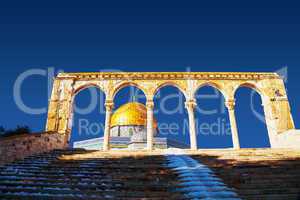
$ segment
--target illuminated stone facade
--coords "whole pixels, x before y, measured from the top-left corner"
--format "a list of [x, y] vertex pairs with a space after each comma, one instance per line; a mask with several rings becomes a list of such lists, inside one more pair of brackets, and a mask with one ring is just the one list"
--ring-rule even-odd
[[235, 103], [235, 93], [238, 88], [243, 86], [251, 88], [259, 93], [263, 103], [267, 127], [271, 145], [272, 148], [291, 148], [298, 147], [300, 143], [299, 133], [295, 132], [295, 129], [283, 80], [275, 73], [236, 73], [190, 72], [132, 72], [128, 73], [122, 72], [98, 72], [94, 73], [61, 73], [55, 78], [53, 88], [51, 99], [49, 105], [47, 124], [46, 131], [56, 132], [64, 134], [68, 137], [71, 131], [73, 110], [73, 101], [76, 94], [83, 89], [91, 86], [95, 86], [102, 90], [106, 96], [106, 115], [104, 139], [104, 150], [109, 150], [109, 139], [114, 97], [119, 90], [127, 86], [135, 86], [143, 91], [147, 99], [146, 105], [147, 111], [147, 150], [153, 150], [153, 106], [154, 108], [153, 98], [156, 92], [162, 87], [169, 85], [177, 87], [185, 96], [190, 128], [190, 137], [191, 149], [196, 150], [197, 148], [194, 111], [196, 105], [195, 94], [199, 88], [209, 85], [219, 90], [224, 96], [229, 113], [233, 142], [235, 150], [239, 148], [238, 130], [236, 124], [234, 107]]

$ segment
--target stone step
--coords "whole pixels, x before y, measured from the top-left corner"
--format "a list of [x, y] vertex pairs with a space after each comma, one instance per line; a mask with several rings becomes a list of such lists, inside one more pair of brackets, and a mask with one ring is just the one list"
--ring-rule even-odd
[[16, 192], [14, 193], [0, 194], [0, 198], [3, 200], [14, 200], [18, 199], [27, 200], [55, 200], [74, 200], [83, 199], [96, 200], [111, 199], [115, 199], [114, 197], [110, 196], [97, 196], [99, 197], [92, 195], [81, 195], [83, 194], [77, 195], [72, 195], [74, 194], [66, 195], [61, 195], [63, 194], [55, 195], [46, 194], [34, 193]]
[[265, 194], [263, 195], [282, 194], [291, 194], [295, 195], [298, 194], [299, 196], [299, 188], [287, 188], [289, 187], [281, 188], [273, 188], [257, 189], [259, 188], [253, 189], [248, 189], [246, 186], [240, 193], [240, 195], [244, 196], [253, 195], [260, 195]]
[[163, 190], [157, 190], [157, 188], [152, 188], [150, 187], [142, 190], [134, 189], [129, 192], [128, 191], [121, 188], [120, 187], [117, 191], [113, 188], [109, 189], [105, 189], [97, 188], [92, 190], [90, 189], [80, 190], [77, 188], [63, 187], [65, 188], [59, 187], [46, 187], [42, 188], [34, 187], [10, 187], [0, 186], [0, 194], [15, 193], [19, 193], [23, 192], [27, 193], [31, 193], [50, 194], [48, 195], [57, 194], [64, 194], [66, 195], [71, 194], [75, 195], [84, 194], [92, 194], [98, 196], [105, 196], [114, 194], [116, 196], [123, 196], [126, 194], [127, 197], [129, 197], [128, 194], [129, 194], [134, 197], [141, 196], [142, 193], [146, 191], [151, 191], [151, 195], [150, 193], [149, 196], [154, 197], [165, 197], [171, 195]]
[[[41, 186], [56, 185], [54, 184], [61, 185], [77, 185], [81, 186], [92, 185], [99, 185], [99, 187], [117, 187], [119, 185], [123, 185], [123, 183], [118, 181], [110, 181], [106, 180], [100, 181], [92, 181], [94, 180], [87, 181], [83, 181], [79, 182], [78, 180], [69, 180], [65, 179], [67, 180], [57, 180], [59, 181], [51, 180], [8, 180], [0, 181], [0, 184], [6, 186], [11, 186], [9, 185], [15, 186], [30, 185], [37, 186]], [[68, 182], [67, 183], [67, 184], [64, 183]]]
[[[168, 163], [168, 167], [174, 171], [178, 174], [178, 178], [181, 182], [179, 184], [182, 188], [178, 189], [178, 191], [182, 192], [185, 196], [191, 199], [223, 199], [240, 200], [234, 188], [230, 188], [223, 184], [222, 180], [214, 175], [213, 171], [206, 166], [200, 163], [188, 156], [182, 155], [169, 155], [167, 157]], [[213, 184], [214, 186], [208, 186], [205, 184]]]
[[22, 173], [34, 174], [38, 173], [39, 174], [59, 174], [63, 173], [68, 174], [80, 173], [87, 174], [99, 174], [99, 175], [114, 171], [116, 173], [130, 173], [136, 171], [140, 173], [145, 173], [145, 172], [153, 174], [159, 174], [164, 172], [164, 169], [160, 167], [156, 168], [158, 169], [152, 168], [148, 170], [146, 169], [138, 169], [134, 170], [128, 169], [119, 169], [99, 168], [79, 168], [63, 169], [59, 168], [55, 170], [55, 168], [51, 169], [39, 168], [32, 168], [28, 169], [20, 168], [11, 168], [3, 170], [0, 171], [0, 175], [11, 174], [24, 174]]
[[[21, 163], [11, 164], [5, 167], [24, 167], [22, 168], [31, 167], [40, 167], [53, 168], [57, 167], [72, 168], [81, 167], [85, 168], [90, 167], [101, 167], [105, 168], [109, 167], [114, 168], [124, 168], [133, 169], [154, 168], [158, 167], [162, 168], [161, 166], [163, 162], [164, 161], [158, 162], [154, 162], [148, 163], [142, 162], [144, 163], [131, 164], [140, 161], [135, 161], [119, 163], [107, 162], [105, 161], [92, 163], [78, 162], [67, 162], [69, 163], [57, 161], [56, 162], [52, 162], [40, 164], [30, 163]], [[6, 168], [1, 168], [4, 169]]]
[[241, 195], [242, 199], [251, 200], [299, 200], [299, 196], [300, 196], [299, 194], [255, 194], [251, 195], [244, 195], [246, 196]]
[[83, 174], [89, 176], [94, 176], [92, 175], [99, 176], [103, 176], [106, 174], [103, 172], [99, 172], [94, 170], [96, 169], [92, 169], [88, 171], [78, 170], [77, 172], [76, 170], [68, 171], [59, 171], [61, 170], [56, 171], [52, 170], [53, 171], [39, 170], [24, 170], [4, 171], [0, 172], [0, 177], [3, 176], [11, 176], [15, 175], [22, 176], [33, 176], [37, 175], [50, 176], [63, 176], [68, 175]]
[[[106, 187], [110, 187], [113, 183], [115, 186], [114, 185], [115, 188], [117, 184], [120, 187], [138, 187], [141, 185], [138, 183], [134, 183], [120, 184], [120, 180], [108, 179], [99, 179], [99, 181], [96, 180], [92, 178], [88, 179], [87, 178], [79, 179], [69, 179], [64, 179], [10, 179], [5, 179], [0, 181], [0, 185], [13, 185], [18, 186], [31, 184], [32, 185], [36, 185], [35, 182], [39, 180], [40, 185], [46, 185], [44, 186], [58, 184], [63, 184], [67, 182], [71, 185], [76, 185], [79, 181], [81, 185], [106, 185]], [[292, 183], [282, 184], [282, 182], [278, 182], [278, 184], [268, 184], [264, 185], [252, 184], [242, 185], [238, 188], [241, 190], [255, 190], [253, 191], [262, 190], [268, 190], [269, 188], [273, 188], [273, 190], [281, 190], [298, 189], [300, 185], [296, 185]], [[140, 184], [146, 185], [148, 187], [155, 187], [156, 185], [164, 187], [166, 187], [170, 184], [166, 184], [158, 182], [154, 182], [150, 180], [145, 181]], [[193, 186], [197, 186], [216, 187], [216, 184], [209, 181], [208, 183], [203, 182], [199, 184], [194, 183]], [[179, 182], [180, 184], [184, 183], [189, 184], [189, 182]], [[171, 183], [172, 179], [171, 181], [170, 179], [170, 183], [175, 184], [176, 182]], [[175, 188], [177, 187], [172, 187]]]
[[[142, 157], [85, 159], [73, 160], [64, 160], [59, 157], [62, 155], [72, 155], [78, 151], [55, 151], [49, 154], [36, 155], [0, 168], [0, 199], [97, 199], [186, 199], [181, 192], [175, 189], [179, 189], [176, 175], [164, 166], [165, 160], [164, 156]], [[86, 153], [84, 150], [78, 152]]]
[[190, 198], [186, 198], [179, 195], [179, 196], [174, 195], [170, 196], [163, 196], [155, 197], [148, 195], [143, 194], [134, 196], [135, 195], [124, 194], [127, 196], [119, 197], [115, 197], [111, 195], [103, 196], [87, 195], [83, 194], [77, 195], [69, 194], [71, 195], [60, 195], [62, 194], [56, 195], [52, 195], [36, 193], [30, 193], [32, 194], [24, 193], [9, 193], [11, 194], [0, 195], [1, 200], [14, 200], [18, 199], [27, 200], [75, 200], [81, 200], [85, 199], [92, 200], [105, 200], [109, 199], [118, 200], [142, 200], [140, 199], [147, 200], [164, 200], [168, 199], [173, 200], [187, 200]]
[[19, 187], [24, 187], [28, 186], [35, 187], [68, 187], [87, 188], [118, 188], [123, 187], [123, 184], [118, 181], [110, 181], [108, 180], [98, 181], [82, 182], [65, 182], [67, 181], [61, 182], [55, 182], [54, 180], [50, 181], [42, 182], [36, 182], [20, 181], [16, 181], [7, 180], [3, 181], [0, 181], [0, 185], [4, 186]]
[[226, 175], [222, 176], [223, 179], [227, 179], [228, 180], [232, 179], [233, 182], [237, 182], [238, 181], [241, 183], [253, 184], [257, 184], [282, 183], [282, 181], [292, 182], [297, 183], [299, 183], [299, 175], [295, 175], [291, 174], [293, 175], [287, 175], [287, 177], [282, 176], [284, 175], [277, 177], [271, 176], [267, 177], [251, 176], [245, 176], [241, 175], [237, 176], [230, 176]]
[[124, 190], [120, 189], [116, 190], [114, 188], [103, 190], [99, 189], [89, 190], [79, 190], [68, 188], [54, 188], [46, 187], [41, 189], [37, 188], [23, 187], [17, 187], [19, 188], [13, 187], [15, 188], [0, 188], [0, 196], [3, 196], [11, 194], [20, 194], [25, 193], [29, 195], [35, 194], [51, 196], [53, 198], [58, 195], [65, 196], [76, 195], [74, 196], [85, 195], [96, 196], [101, 197], [110, 196], [114, 195], [114, 198], [119, 198], [124, 197], [129, 198], [162, 198], [166, 199], [169, 198], [183, 196], [178, 193], [171, 193], [161, 190], [156, 191], [151, 188], [146, 189], [142, 190]]
[[88, 178], [77, 179], [67, 178], [56, 179], [38, 178], [30, 178], [24, 179], [26, 178], [21, 178], [15, 177], [17, 178], [6, 179], [0, 180], [0, 184], [4, 185], [7, 184], [14, 184], [12, 183], [20, 184], [27, 183], [27, 184], [31, 183], [32, 184], [36, 182], [43, 183], [41, 184], [53, 183], [57, 183], [57, 184], [66, 182], [70, 184], [74, 184], [78, 183], [83, 184], [100, 184], [98, 185], [113, 183], [113, 184], [124, 183], [121, 185], [133, 186], [137, 187], [142, 184], [145, 185], [150, 186], [157, 185], [166, 186], [177, 183], [174, 179], [164, 179], [163, 181], [150, 179], [138, 179], [134, 178], [128, 179], [118, 179], [104, 178], [100, 179]]
[[54, 187], [56, 186], [63, 187], [87, 189], [101, 189], [106, 190], [104, 189], [111, 188], [126, 189], [134, 188], [134, 190], [143, 190], [148, 188], [152, 188], [154, 191], [158, 191], [168, 189], [173, 189], [177, 187], [173, 187], [173, 183], [168, 183], [146, 182], [142, 182], [138, 183], [130, 182], [123, 183], [114, 181], [108, 182], [109, 181], [103, 182], [100, 181], [96, 182], [97, 181], [91, 182], [70, 182], [66, 183], [48, 182], [37, 183], [12, 181], [4, 181], [0, 183], [0, 187], [12, 187], [10, 188], [16, 187], [20, 188], [27, 187], [34, 187], [38, 188], [49, 187]]
[[227, 185], [236, 188], [237, 192], [242, 199], [258, 200], [262, 199], [281, 200], [285, 199], [290, 200], [296, 200], [300, 199], [300, 159], [286, 159], [284, 160], [276, 159], [260, 161], [255, 161], [255, 155], [251, 157], [251, 162], [245, 161], [241, 161], [233, 156], [233, 160], [220, 159], [216, 159], [203, 156], [195, 156], [194, 158], [202, 161], [210, 167], [218, 176], [222, 178]]
[[[30, 199], [71, 199], [120, 199], [124, 200], [145, 199], [194, 199], [195, 195], [199, 199], [209, 197], [215, 199], [229, 199], [233, 200], [242, 199], [258, 200], [262, 199], [281, 200], [298, 199], [300, 195], [300, 172], [300, 161], [290, 159], [279, 161], [275, 159], [250, 163], [245, 161], [241, 162], [237, 160], [224, 160], [199, 156], [176, 161], [185, 163], [186, 167], [173, 170], [169, 167], [173, 165], [163, 156], [155, 156], [112, 158], [107, 157], [99, 158], [88, 158], [72, 160], [65, 160], [60, 156], [64, 155], [85, 154], [90, 152], [83, 150], [59, 150], [47, 154], [35, 155], [9, 165], [0, 167], [0, 199]], [[198, 158], [203, 164], [195, 162]]]
[[[93, 176], [96, 178], [100, 177], [98, 178], [105, 177], [109, 172], [111, 173], [112, 171], [104, 171], [100, 172], [94, 171], [77, 171], [73, 170], [75, 171], [61, 171], [54, 173], [56, 172], [51, 171], [47, 172], [48, 171], [41, 171], [40, 173], [37, 171], [33, 171], [35, 172], [30, 171], [6, 172], [0, 172], [0, 179], [6, 177], [10, 176], [29, 177], [44, 177], [42, 176], [49, 177], [58, 177], [58, 178], [62, 176], [75, 177], [89, 177]], [[123, 177], [128, 177], [132, 176], [132, 171], [127, 171], [123, 172], [119, 171], [118, 172], [114, 172], [114, 175], [119, 175]], [[135, 177], [143, 177], [145, 173], [142, 171], [136, 171], [135, 173]], [[151, 173], [153, 175], [160, 175], [159, 171]]]

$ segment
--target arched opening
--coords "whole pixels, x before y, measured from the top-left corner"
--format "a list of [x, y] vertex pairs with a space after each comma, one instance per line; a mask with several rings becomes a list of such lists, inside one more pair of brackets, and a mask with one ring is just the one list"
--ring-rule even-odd
[[256, 90], [253, 86], [243, 85], [238, 88], [235, 94], [236, 104], [235, 108], [235, 112], [237, 123], [239, 139], [241, 148], [265, 148], [270, 147], [270, 143], [266, 124], [263, 106], [262, 105], [262, 101], [261, 96]]
[[119, 149], [126, 148], [134, 150], [143, 149], [146, 147], [147, 141], [147, 131], [146, 127], [147, 117], [147, 112], [145, 104], [146, 102], [146, 97], [143, 91], [137, 87], [131, 85], [127, 85], [117, 90], [114, 96], [114, 109], [113, 114], [111, 118], [110, 137], [110, 149]]
[[195, 94], [195, 98], [197, 103], [197, 107], [195, 109], [195, 119], [197, 134], [197, 144], [198, 148], [229, 148], [233, 146], [232, 140], [230, 123], [229, 118], [228, 111], [225, 105], [225, 99], [223, 95], [215, 86], [205, 85], [197, 90]]
[[122, 87], [119, 89], [117, 91], [114, 96], [114, 110], [115, 110], [121, 106], [129, 102], [137, 102], [141, 103], [145, 105], [146, 101], [146, 97], [143, 91], [136, 86], [132, 85], [128, 85], [123, 87]]
[[187, 111], [184, 105], [186, 100], [184, 95], [177, 87], [170, 85], [166, 85], [159, 88], [154, 97], [154, 115], [158, 122], [158, 136], [163, 138], [167, 138], [168, 142], [168, 147], [174, 147], [187, 149], [191, 148], [190, 147], [189, 125]]
[[105, 123], [105, 105], [104, 107], [105, 99], [105, 95], [102, 90], [95, 86], [88, 86], [78, 91], [73, 98], [72, 108], [73, 112], [71, 118], [71, 133], [69, 141], [69, 146], [72, 148], [83, 148], [87, 149], [98, 150], [102, 148], [102, 143], [99, 141], [103, 140], [104, 131]]

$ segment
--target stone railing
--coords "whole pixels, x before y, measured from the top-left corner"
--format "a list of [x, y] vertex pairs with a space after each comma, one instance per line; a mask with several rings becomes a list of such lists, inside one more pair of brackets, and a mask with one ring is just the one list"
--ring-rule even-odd
[[65, 135], [56, 133], [44, 132], [46, 133], [37, 133], [25, 134], [10, 136], [4, 138], [0, 138], [0, 165], [6, 164], [32, 155], [41, 153], [48, 152], [55, 149], [65, 149], [67, 146], [65, 140]]

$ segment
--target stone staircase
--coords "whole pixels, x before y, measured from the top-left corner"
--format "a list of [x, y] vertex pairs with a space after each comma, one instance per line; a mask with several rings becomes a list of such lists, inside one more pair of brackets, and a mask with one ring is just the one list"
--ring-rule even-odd
[[0, 168], [0, 199], [20, 199], [24, 200], [31, 199], [48, 200], [52, 199], [59, 200], [87, 199], [91, 200], [96, 199], [176, 199], [185, 199], [180, 192], [176, 192], [175, 189], [178, 184], [177, 180], [177, 175], [165, 166], [165, 156], [147, 156], [112, 158], [70, 159], [60, 159], [62, 155], [84, 154], [88, 152], [81, 150], [56, 150], [51, 153], [33, 156], [27, 158], [23, 160], [4, 166]]
[[230, 188], [226, 186], [220, 178], [215, 175], [211, 169], [187, 155], [168, 155], [167, 158], [168, 162], [168, 166], [178, 174], [180, 182], [178, 185], [182, 187], [178, 190], [184, 193], [186, 198], [194, 199], [198, 199], [229, 200], [241, 200], [237, 194], [234, 188]]
[[235, 188], [237, 192], [242, 199], [251, 200], [300, 200], [300, 158], [282, 158], [284, 155], [272, 154], [270, 152], [268, 156], [243, 153], [241, 154], [236, 153], [226, 158], [224, 158], [217, 156], [208, 155], [206, 156], [200, 155], [193, 156], [193, 158], [200, 161], [210, 167], [215, 173], [219, 177], [230, 187]]
[[87, 199], [91, 200], [108, 199], [122, 199], [126, 200], [145, 199], [157, 200], [162, 199], [170, 200], [199, 199], [220, 199], [279, 200], [300, 200], [300, 152], [268, 151], [206, 151], [188, 152], [192, 156], [182, 155], [166, 155], [166, 151], [149, 153], [145, 152], [135, 152], [117, 151], [108, 153], [87, 151], [78, 149], [72, 150], [57, 150], [47, 153], [28, 157], [22, 160], [0, 167], [0, 199], [40, 200], [68, 200]]

